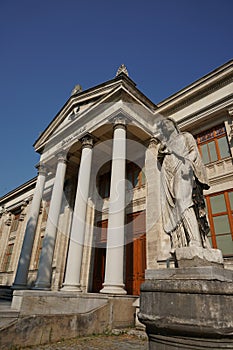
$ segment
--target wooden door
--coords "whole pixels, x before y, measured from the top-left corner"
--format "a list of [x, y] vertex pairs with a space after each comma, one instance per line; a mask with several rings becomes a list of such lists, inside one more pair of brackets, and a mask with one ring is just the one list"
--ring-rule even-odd
[[95, 235], [94, 262], [93, 278], [92, 287], [92, 292], [98, 293], [103, 287], [102, 285], [104, 281], [105, 271], [106, 252], [107, 230], [108, 221], [104, 220], [97, 223], [97, 227], [95, 231]]
[[145, 212], [137, 212], [127, 216], [127, 222], [126, 245], [126, 250], [125, 248], [126, 256], [126, 271], [125, 286], [128, 294], [133, 295], [140, 295], [140, 286], [145, 280], [146, 256], [146, 245], [145, 222]]
[[106, 248], [95, 248], [95, 250], [94, 255], [95, 253], [94, 260], [94, 267], [92, 291], [93, 292], [97, 293], [103, 288], [102, 285], [104, 281], [105, 268], [106, 252]]
[[[146, 256], [146, 245], [145, 222], [145, 212], [137, 212], [127, 216], [126, 236], [125, 257], [125, 286], [126, 290], [129, 295], [140, 295], [140, 286], [145, 280]], [[92, 291], [98, 293], [103, 287], [105, 273], [106, 251], [107, 232], [108, 220], [97, 222], [97, 227], [95, 233], [94, 263]]]

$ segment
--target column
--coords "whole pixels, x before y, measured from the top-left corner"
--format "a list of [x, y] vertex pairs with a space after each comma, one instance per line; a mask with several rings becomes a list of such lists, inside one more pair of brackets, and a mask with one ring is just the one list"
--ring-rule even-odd
[[37, 181], [31, 205], [29, 217], [27, 223], [22, 247], [19, 260], [16, 274], [14, 282], [12, 286], [13, 289], [25, 289], [27, 286], [27, 281], [30, 262], [33, 245], [36, 231], [37, 224], [41, 203], [41, 201], [45, 184], [46, 174], [47, 173], [46, 168], [41, 162], [38, 167], [38, 174]]
[[45, 237], [43, 241], [43, 244], [39, 262], [38, 273], [36, 282], [35, 289], [50, 289], [52, 269], [53, 256], [56, 238], [57, 228], [59, 217], [63, 193], [63, 189], [66, 169], [66, 155], [62, 152], [57, 155], [58, 161], [54, 184], [52, 194], [46, 227], [45, 232]]
[[110, 193], [108, 222], [107, 241], [106, 261], [105, 270], [105, 279], [101, 293], [116, 294], [126, 294], [124, 287], [123, 279], [124, 257], [124, 239], [125, 217], [125, 174], [126, 152], [126, 129], [125, 120], [122, 118], [116, 118], [114, 127], [113, 140], [112, 163]]
[[80, 283], [81, 265], [82, 261], [84, 238], [85, 234], [87, 205], [91, 172], [92, 157], [93, 139], [88, 136], [82, 139], [82, 151], [80, 164], [79, 171], [77, 188], [76, 195], [75, 204], [71, 229], [69, 245], [65, 279], [63, 286], [62, 291], [76, 291], [81, 292]]

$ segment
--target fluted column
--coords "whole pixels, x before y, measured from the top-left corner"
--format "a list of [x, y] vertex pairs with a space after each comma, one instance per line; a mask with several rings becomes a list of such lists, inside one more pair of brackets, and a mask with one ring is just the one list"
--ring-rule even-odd
[[59, 153], [57, 157], [58, 157], [58, 161], [54, 184], [52, 194], [48, 216], [43, 243], [42, 249], [39, 262], [38, 273], [36, 282], [35, 289], [50, 289], [51, 282], [52, 266], [53, 256], [56, 238], [57, 228], [59, 217], [62, 199], [64, 182], [66, 169], [66, 157], [64, 153]]
[[89, 136], [83, 138], [82, 143], [82, 151], [80, 165], [79, 169], [78, 180], [75, 203], [72, 223], [70, 237], [66, 270], [65, 279], [63, 286], [62, 291], [77, 291], [81, 292], [80, 283], [81, 266], [82, 260], [84, 239], [86, 223], [86, 214], [90, 180], [91, 172], [92, 157], [93, 139]]
[[113, 140], [112, 163], [110, 193], [108, 222], [107, 241], [106, 261], [105, 272], [105, 279], [101, 293], [118, 294], [126, 294], [124, 287], [123, 279], [124, 257], [124, 241], [125, 207], [125, 175], [126, 153], [126, 129], [125, 120], [121, 118], [116, 118], [114, 127]]
[[13, 289], [25, 289], [27, 286], [27, 282], [28, 274], [30, 263], [31, 256], [35, 235], [37, 224], [41, 203], [41, 201], [44, 189], [46, 176], [47, 172], [44, 164], [40, 163], [38, 167], [38, 174], [37, 181], [32, 201], [30, 209], [30, 212], [25, 231], [25, 233], [22, 247], [19, 260], [16, 274], [14, 282], [12, 286]]

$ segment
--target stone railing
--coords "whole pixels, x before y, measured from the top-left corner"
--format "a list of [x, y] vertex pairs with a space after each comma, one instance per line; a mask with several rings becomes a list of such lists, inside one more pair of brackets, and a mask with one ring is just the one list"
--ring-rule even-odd
[[233, 176], [233, 158], [231, 157], [229, 157], [206, 165], [207, 173], [208, 177], [210, 180], [210, 181], [215, 179], [216, 178], [220, 177], [229, 176], [231, 173]]

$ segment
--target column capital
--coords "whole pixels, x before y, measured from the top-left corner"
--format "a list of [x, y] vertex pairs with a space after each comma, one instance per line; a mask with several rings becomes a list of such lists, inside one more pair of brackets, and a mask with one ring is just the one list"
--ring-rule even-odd
[[6, 215], [8, 213], [6, 209], [3, 207], [5, 206], [1, 207], [0, 208], [0, 218], [2, 215]]
[[115, 117], [113, 120], [114, 125], [114, 129], [119, 128], [121, 128], [126, 129], [127, 119], [123, 116], [117, 116], [119, 117]]
[[233, 117], [233, 107], [231, 107], [228, 109], [228, 113], [230, 117]]
[[56, 153], [56, 157], [58, 161], [58, 162], [67, 163], [67, 152], [63, 151], [60, 151]]
[[110, 122], [112, 122], [113, 126], [114, 129], [118, 128], [122, 128], [126, 129], [127, 121], [128, 121], [127, 117], [122, 114], [120, 114], [110, 119]]
[[39, 162], [35, 167], [37, 168], [38, 174], [45, 175], [47, 175], [48, 169], [44, 163], [43, 162]]
[[94, 143], [94, 139], [92, 135], [88, 133], [89, 134], [84, 135], [81, 139], [82, 140], [80, 140], [82, 144], [82, 148], [92, 148]]
[[160, 144], [160, 140], [159, 139], [155, 137], [151, 137], [148, 141], [148, 148], [152, 147], [153, 146], [158, 146]]
[[11, 216], [11, 212], [8, 211], [6, 214], [8, 214], [8, 216], [4, 223], [5, 223], [6, 226], [11, 226], [12, 220]]

